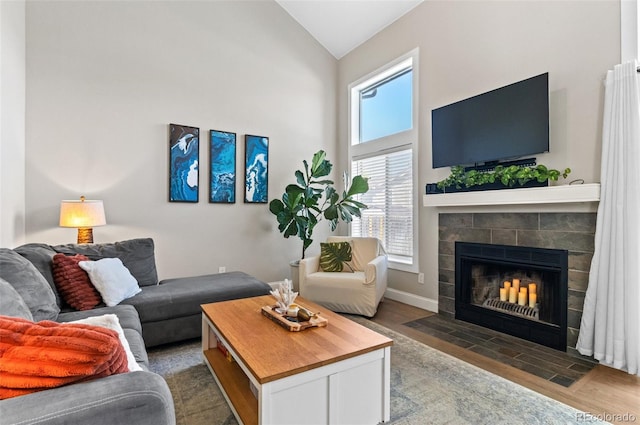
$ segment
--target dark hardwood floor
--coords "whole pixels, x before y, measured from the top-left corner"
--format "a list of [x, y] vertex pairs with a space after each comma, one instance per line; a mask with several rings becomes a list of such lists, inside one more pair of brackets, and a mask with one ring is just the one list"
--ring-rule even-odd
[[598, 363], [587, 357], [579, 357], [551, 348], [497, 331], [463, 321], [437, 314], [433, 314], [416, 320], [404, 323], [404, 325], [490, 358], [566, 387], [573, 385], [595, 367]]
[[640, 377], [600, 365], [596, 366], [568, 387], [558, 384], [483, 355], [406, 325], [405, 323], [433, 315], [434, 313], [395, 301], [387, 299], [381, 304], [373, 321], [413, 339], [465, 361], [537, 392], [591, 414], [596, 415], [609, 422], [617, 424], [640, 423]]

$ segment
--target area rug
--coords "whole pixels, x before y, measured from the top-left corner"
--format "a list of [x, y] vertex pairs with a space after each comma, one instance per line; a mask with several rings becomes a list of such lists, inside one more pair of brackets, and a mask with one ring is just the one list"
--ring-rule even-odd
[[[448, 355], [363, 318], [348, 316], [353, 320], [394, 340], [391, 352], [391, 423], [400, 425], [447, 424], [455, 425], [506, 424], [584, 424], [586, 418], [582, 412]], [[165, 378], [173, 394], [178, 425], [199, 425], [209, 424], [232, 425], [237, 423], [224, 398], [207, 368], [202, 361], [200, 341], [149, 349], [150, 369]], [[595, 421], [590, 417], [589, 424], [604, 423]]]

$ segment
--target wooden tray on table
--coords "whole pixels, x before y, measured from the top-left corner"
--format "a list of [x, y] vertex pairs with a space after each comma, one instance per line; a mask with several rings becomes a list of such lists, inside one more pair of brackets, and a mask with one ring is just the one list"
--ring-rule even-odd
[[[307, 321], [297, 321], [291, 320], [286, 315], [279, 313], [275, 310], [276, 306], [263, 306], [261, 310], [262, 314], [281, 326], [290, 331], [296, 332], [299, 331], [314, 327], [324, 327], [328, 325], [328, 319], [321, 317], [317, 314]], [[310, 310], [300, 306], [300, 308], [303, 308], [308, 311]]]

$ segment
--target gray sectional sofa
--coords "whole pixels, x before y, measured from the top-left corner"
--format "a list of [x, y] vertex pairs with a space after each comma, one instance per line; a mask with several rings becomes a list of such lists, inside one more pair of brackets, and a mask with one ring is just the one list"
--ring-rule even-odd
[[[58, 245], [28, 244], [12, 249], [0, 248], [0, 315], [20, 317], [25, 307], [29, 310], [24, 318], [64, 322], [111, 313], [117, 315], [136, 360], [143, 370], [105, 377], [16, 397], [0, 400], [0, 425], [19, 424], [175, 424], [175, 415], [171, 393], [163, 378], [149, 371], [146, 347], [201, 337], [201, 304], [268, 294], [270, 286], [242, 272], [235, 272], [164, 280], [158, 282], [155, 260], [153, 239], [136, 239], [128, 241], [104, 244]], [[58, 253], [87, 255], [91, 260], [119, 257], [138, 282], [141, 292], [113, 307], [99, 307], [86, 311], [75, 311], [66, 306], [56, 289], [51, 266], [53, 256]]]

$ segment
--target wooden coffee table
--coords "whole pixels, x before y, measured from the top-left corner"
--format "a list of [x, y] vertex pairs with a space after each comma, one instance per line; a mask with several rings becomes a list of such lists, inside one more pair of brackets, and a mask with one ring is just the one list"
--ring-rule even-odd
[[[261, 314], [261, 307], [274, 304], [274, 297], [263, 296], [202, 305], [202, 343], [204, 360], [240, 424], [375, 424], [390, 420], [390, 349], [392, 340], [300, 297], [296, 298], [297, 303], [328, 319], [328, 326], [308, 329], [298, 332], [288, 331]], [[226, 346], [234, 361], [229, 361], [217, 347], [216, 336]]]

